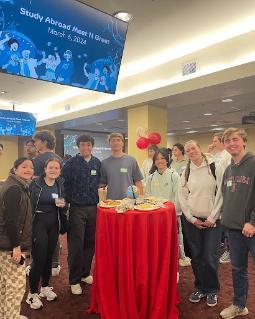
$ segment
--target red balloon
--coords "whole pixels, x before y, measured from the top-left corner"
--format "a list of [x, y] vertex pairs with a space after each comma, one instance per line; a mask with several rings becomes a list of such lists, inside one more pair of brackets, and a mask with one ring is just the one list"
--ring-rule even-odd
[[149, 142], [148, 138], [142, 137], [140, 137], [136, 142], [137, 147], [140, 149], [146, 149], [149, 144]]
[[155, 145], [160, 143], [161, 141], [161, 135], [159, 133], [155, 132], [154, 132], [150, 134], [149, 137], [149, 141], [151, 144], [155, 144]]

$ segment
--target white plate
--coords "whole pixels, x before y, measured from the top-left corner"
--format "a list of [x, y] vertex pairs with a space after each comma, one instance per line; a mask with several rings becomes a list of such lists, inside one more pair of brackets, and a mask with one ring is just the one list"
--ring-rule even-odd
[[136, 210], [143, 211], [150, 211], [159, 209], [160, 207], [157, 206], [149, 208], [141, 208], [134, 206], [135, 211]]

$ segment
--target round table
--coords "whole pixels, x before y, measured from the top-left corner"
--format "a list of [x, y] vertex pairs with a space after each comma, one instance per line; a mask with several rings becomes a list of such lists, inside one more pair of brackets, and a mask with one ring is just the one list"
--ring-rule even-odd
[[95, 265], [93, 277], [92, 296], [89, 313], [95, 312], [100, 314], [100, 319], [178, 319], [177, 302], [177, 285], [178, 251], [177, 222], [175, 208], [172, 203], [167, 203], [167, 207], [149, 211], [130, 211], [120, 214], [113, 209], [98, 207], [98, 212], [96, 234]]

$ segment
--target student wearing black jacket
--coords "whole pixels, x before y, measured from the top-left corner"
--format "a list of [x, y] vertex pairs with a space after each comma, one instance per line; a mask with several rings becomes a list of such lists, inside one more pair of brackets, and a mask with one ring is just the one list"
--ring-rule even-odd
[[2, 186], [0, 192], [0, 285], [1, 289], [0, 298], [0, 318], [26, 319], [26, 317], [20, 315], [20, 306], [25, 292], [26, 284], [25, 264], [24, 259], [25, 253], [31, 250], [32, 223], [31, 205], [29, 195], [28, 184], [32, 177], [34, 172], [33, 168], [33, 164], [31, 160], [23, 157], [16, 160], [9, 176]]
[[[30, 188], [33, 213], [32, 236], [32, 256], [33, 260], [31, 265], [31, 269], [29, 275], [29, 281], [30, 291], [26, 301], [32, 309], [40, 309], [43, 305], [39, 297], [45, 297], [49, 301], [55, 300], [58, 297], [49, 285], [49, 281], [51, 276], [52, 258], [57, 242], [59, 236], [60, 226], [60, 216], [65, 205], [64, 197], [63, 180], [60, 178], [61, 164], [60, 160], [56, 158], [49, 158], [45, 164], [45, 175], [35, 179], [31, 183]], [[41, 280], [41, 290], [39, 296], [38, 293], [39, 281]]]

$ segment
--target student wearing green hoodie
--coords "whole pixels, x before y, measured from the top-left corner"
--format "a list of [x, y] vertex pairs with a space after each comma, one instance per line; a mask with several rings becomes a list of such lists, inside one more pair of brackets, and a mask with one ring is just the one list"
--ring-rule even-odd
[[223, 137], [225, 148], [232, 156], [232, 161], [225, 171], [223, 178], [222, 187], [223, 201], [221, 222], [227, 228], [232, 268], [232, 276], [234, 292], [233, 304], [223, 310], [220, 314], [223, 319], [230, 319], [239, 316], [244, 316], [248, 314], [248, 310], [246, 305], [248, 294], [248, 254], [250, 252], [255, 263], [255, 168], [255, 156], [246, 151], [247, 135], [243, 129], [235, 128], [229, 128], [224, 133]]

